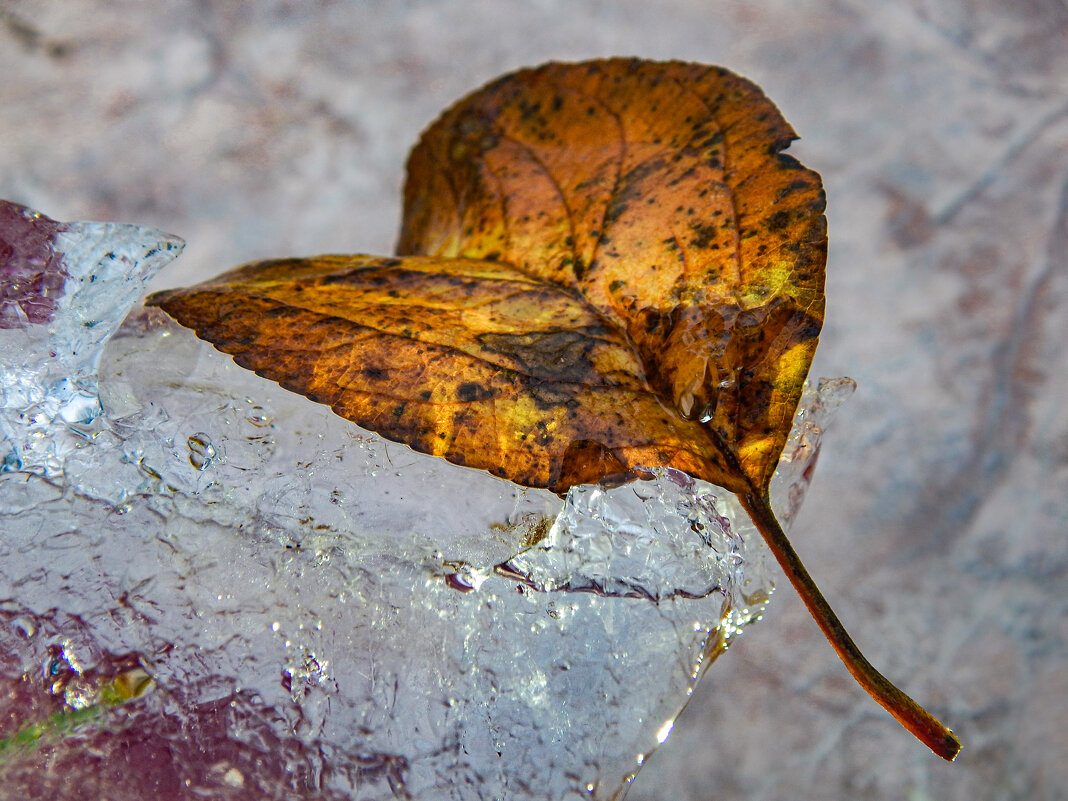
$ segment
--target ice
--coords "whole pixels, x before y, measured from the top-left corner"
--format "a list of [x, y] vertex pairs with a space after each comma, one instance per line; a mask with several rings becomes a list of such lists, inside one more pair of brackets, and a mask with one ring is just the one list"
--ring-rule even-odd
[[89, 426], [100, 413], [96, 376], [105, 341], [115, 332], [151, 277], [181, 252], [182, 240], [152, 229], [111, 223], [60, 223], [17, 204], [0, 200], [0, 365], [0, 432], [4, 440], [0, 470], [39, 469], [50, 475], [58, 474], [67, 455], [81, 446], [89, 431], [78, 426]]
[[[0, 484], [0, 797], [144, 799], [620, 799], [644, 759], [664, 741], [699, 677], [747, 623], [759, 616], [771, 592], [763, 545], [729, 493], [673, 470], [650, 469], [628, 485], [575, 487], [564, 500], [389, 443], [239, 367], [155, 310], [136, 309], [106, 342], [162, 257], [177, 253], [178, 239], [132, 227], [73, 224], [56, 233], [56, 241], [81, 231], [81, 248], [62, 240], [64, 281], [74, 283], [42, 320], [23, 312], [16, 327], [4, 329], [4, 452], [12, 455]], [[809, 479], [826, 416], [849, 391], [850, 382], [838, 380], [808, 393], [776, 481], [776, 498], [792, 514]], [[112, 311], [85, 311], [107, 299]], [[100, 323], [84, 334], [87, 314]]]

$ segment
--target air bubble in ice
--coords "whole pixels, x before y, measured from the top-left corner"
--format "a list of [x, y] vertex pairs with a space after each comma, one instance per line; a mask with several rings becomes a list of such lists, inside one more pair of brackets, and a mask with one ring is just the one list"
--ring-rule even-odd
[[211, 466], [217, 455], [216, 449], [209, 436], [202, 431], [187, 438], [187, 445], [190, 451], [189, 460], [190, 464], [199, 471], [203, 471]]

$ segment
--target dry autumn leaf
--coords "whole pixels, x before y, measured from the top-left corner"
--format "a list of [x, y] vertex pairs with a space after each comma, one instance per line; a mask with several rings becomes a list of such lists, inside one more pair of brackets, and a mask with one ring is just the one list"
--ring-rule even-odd
[[822, 326], [826, 235], [821, 178], [782, 152], [797, 136], [757, 86], [725, 70], [696, 64], [611, 60], [549, 65], [503, 77], [457, 103], [427, 130], [410, 156], [398, 257], [332, 256], [264, 262], [238, 268], [196, 287], [159, 293], [148, 299], [240, 363], [370, 430], [411, 447], [533, 487], [565, 489], [641, 466], [672, 466], [737, 494], [831, 643], [863, 687], [938, 754], [951, 759], [960, 748], [952, 734], [882, 676], [861, 655], [803, 567], [770, 510], [768, 487], [789, 431]]

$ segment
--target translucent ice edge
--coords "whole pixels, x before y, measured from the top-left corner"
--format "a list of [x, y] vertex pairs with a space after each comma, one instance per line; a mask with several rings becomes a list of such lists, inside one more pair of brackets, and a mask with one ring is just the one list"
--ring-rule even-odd
[[77, 448], [88, 434], [83, 427], [91, 424], [101, 411], [96, 376], [105, 345], [143, 293], [145, 284], [163, 267], [179, 255], [185, 244], [180, 238], [151, 228], [115, 223], [77, 222], [61, 224], [49, 243], [65, 276], [62, 292], [50, 301], [56, 305], [50, 320], [35, 324], [26, 319], [20, 328], [0, 330], [0, 470], [14, 470], [26, 467], [52, 475], [58, 474], [67, 455]]

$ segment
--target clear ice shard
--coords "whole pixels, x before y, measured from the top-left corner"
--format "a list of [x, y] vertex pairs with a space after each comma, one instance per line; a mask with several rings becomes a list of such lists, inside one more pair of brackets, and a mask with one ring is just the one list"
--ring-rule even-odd
[[0, 199], [0, 364], [4, 365], [0, 380], [0, 470], [37, 469], [52, 475], [60, 472], [66, 455], [81, 446], [90, 432], [86, 429], [100, 413], [96, 374], [105, 341], [116, 331], [136, 300], [140, 297], [148, 280], [180, 253], [184, 243], [176, 237], [151, 229], [130, 225], [88, 222], [60, 223], [23, 206]]
[[[558, 799], [621, 798], [642, 761], [661, 743], [705, 668], [763, 607], [771, 591], [763, 545], [729, 493], [673, 470], [649, 469], [645, 479], [620, 486], [576, 486], [563, 501], [383, 440], [239, 367], [155, 310], [136, 310], [108, 340], [152, 271], [181, 247], [175, 238], [122, 226], [57, 223], [46, 250], [3, 269], [6, 329], [3, 353], [4, 447], [11, 455], [0, 481], [0, 785], [24, 797], [139, 799]], [[822, 383], [806, 395], [772, 490], [781, 514], [792, 515], [810, 478], [825, 420], [853, 385], [843, 379]], [[64, 414], [74, 391], [99, 400], [99, 412]]]

